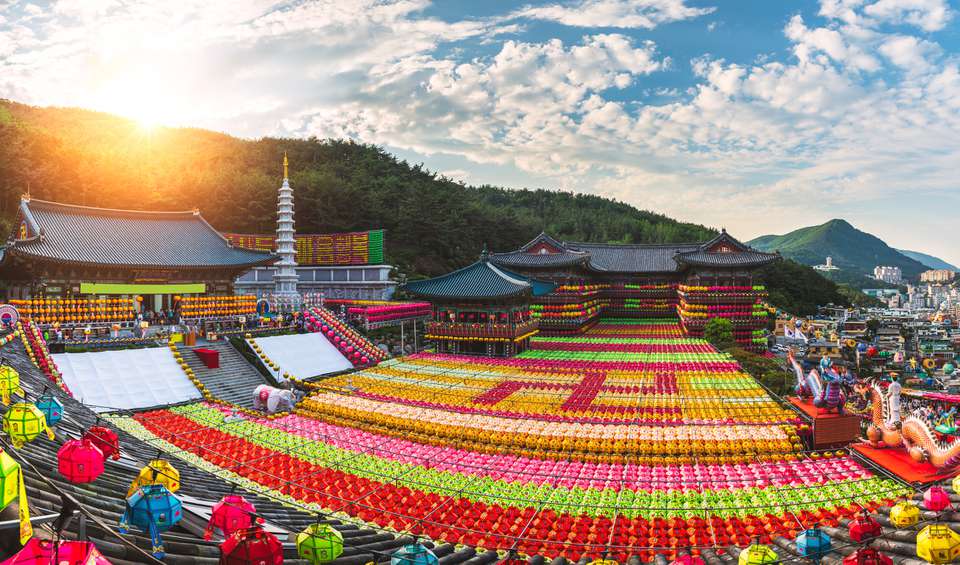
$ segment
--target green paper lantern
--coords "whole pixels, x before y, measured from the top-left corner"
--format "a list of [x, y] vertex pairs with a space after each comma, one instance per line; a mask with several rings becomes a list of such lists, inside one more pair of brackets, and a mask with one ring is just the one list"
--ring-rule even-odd
[[12, 502], [18, 498], [19, 494], [19, 486], [21, 466], [11, 456], [0, 448], [0, 509], [6, 508]]
[[47, 425], [46, 418], [43, 412], [32, 403], [20, 402], [11, 406], [4, 416], [2, 425], [3, 429], [9, 436], [13, 447], [18, 449], [38, 436], [45, 432], [50, 439], [54, 440], [54, 435]]
[[299, 556], [313, 565], [316, 565], [333, 561], [343, 553], [343, 538], [341, 533], [327, 524], [312, 524], [297, 535], [296, 544]]
[[23, 396], [24, 392], [20, 385], [20, 380], [18, 372], [12, 366], [2, 365], [0, 368], [0, 397], [4, 405], [9, 405], [11, 394], [18, 394]]

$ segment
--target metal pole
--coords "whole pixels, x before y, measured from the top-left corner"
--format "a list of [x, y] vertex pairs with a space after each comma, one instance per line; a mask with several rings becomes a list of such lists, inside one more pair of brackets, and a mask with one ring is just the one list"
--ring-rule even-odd
[[401, 355], [402, 357], [405, 351], [405, 340], [404, 327], [404, 323], [405, 322], [401, 321]]
[[414, 353], [418, 353], [417, 333], [416, 320], [415, 318], [413, 321], [413, 326], [414, 348]]

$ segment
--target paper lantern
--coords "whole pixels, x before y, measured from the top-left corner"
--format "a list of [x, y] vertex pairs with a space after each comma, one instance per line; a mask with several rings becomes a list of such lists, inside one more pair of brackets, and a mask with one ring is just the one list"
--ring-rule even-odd
[[951, 504], [948, 493], [940, 486], [934, 485], [927, 489], [923, 496], [923, 505], [926, 510], [937, 512], [950, 508]]
[[125, 510], [119, 525], [119, 533], [127, 533], [132, 525], [152, 537], [152, 554], [160, 560], [164, 557], [163, 543], [160, 534], [168, 530], [182, 519], [182, 503], [162, 485], [155, 484], [138, 487], [133, 494], [127, 498]]
[[858, 543], [863, 543], [879, 537], [883, 534], [881, 525], [874, 519], [868, 515], [862, 514], [851, 521], [849, 525], [848, 532], [851, 539]]
[[168, 461], [161, 459], [157, 459], [149, 462], [146, 466], [142, 468], [138, 476], [131, 485], [126, 496], [131, 496], [138, 487], [157, 484], [164, 486], [169, 492], [173, 493], [180, 489], [180, 479], [179, 472]]
[[738, 560], [738, 565], [772, 565], [778, 563], [779, 559], [777, 553], [767, 545], [754, 544], [747, 547], [740, 552]]
[[437, 565], [439, 561], [435, 554], [428, 548], [422, 544], [417, 543], [403, 546], [392, 554], [390, 563], [393, 565]]
[[56, 563], [58, 565], [110, 565], [110, 561], [104, 557], [92, 542], [62, 540], [57, 544], [50, 540], [42, 540], [38, 538], [31, 538], [23, 548], [7, 562], [11, 565], [47, 565]]
[[35, 404], [40, 411], [44, 414], [48, 427], [52, 427], [59, 423], [63, 416], [63, 405], [56, 397], [49, 393], [45, 393], [40, 396]]
[[9, 435], [12, 445], [18, 449], [41, 434], [46, 433], [50, 440], [54, 440], [54, 435], [47, 425], [45, 416], [33, 403], [20, 402], [12, 405], [4, 415], [3, 420], [3, 430]]
[[105, 458], [110, 458], [116, 460], [120, 459], [120, 450], [119, 439], [116, 433], [108, 428], [100, 426], [92, 426], [83, 434], [82, 439], [90, 440], [103, 454]]
[[312, 524], [297, 535], [296, 544], [299, 556], [313, 565], [330, 562], [340, 556], [343, 552], [343, 538], [341, 533], [327, 524]]
[[220, 547], [221, 552], [220, 565], [281, 565], [283, 561], [283, 546], [276, 536], [266, 531], [260, 525], [248, 528], [244, 528], [237, 531], [223, 542]]
[[844, 558], [843, 565], [892, 565], [892, 559], [873, 548], [869, 547], [861, 547], [858, 550]]
[[241, 529], [252, 527], [255, 522], [255, 514], [256, 510], [253, 504], [246, 500], [243, 496], [235, 494], [227, 494], [213, 506], [211, 516], [204, 534], [205, 539], [210, 540], [214, 531], [219, 530], [224, 538], [228, 538], [235, 532]]
[[917, 555], [930, 563], [938, 565], [952, 562], [960, 556], [960, 535], [944, 524], [932, 524], [925, 527], [916, 537]]
[[19, 495], [20, 477], [20, 465], [11, 456], [0, 448], [0, 509], [6, 508], [11, 502], [17, 499]]
[[0, 365], [0, 397], [4, 405], [9, 405], [11, 396], [16, 393], [23, 397], [25, 394], [20, 385], [19, 373], [13, 367], [6, 365]]
[[69, 481], [75, 483], [85, 483], [92, 482], [104, 472], [104, 457], [102, 451], [88, 439], [66, 441], [58, 451], [58, 471]]
[[890, 511], [889, 518], [892, 524], [899, 528], [906, 528], [917, 524], [919, 520], [919, 508], [913, 503], [909, 501], [903, 501], [893, 506]]
[[831, 551], [832, 545], [830, 537], [816, 526], [799, 534], [796, 539], [796, 545], [801, 554], [811, 560], [818, 562]]

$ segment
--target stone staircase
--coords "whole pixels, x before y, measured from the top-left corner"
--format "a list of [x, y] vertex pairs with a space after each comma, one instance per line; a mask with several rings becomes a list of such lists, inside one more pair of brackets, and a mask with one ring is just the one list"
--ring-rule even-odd
[[[206, 344], [193, 347], [184, 348], [183, 357], [198, 378], [216, 398], [248, 408], [253, 408], [252, 397], [254, 388], [262, 384], [268, 384], [263, 375], [254, 367], [228, 342], [211, 342]], [[220, 356], [220, 367], [216, 369], [209, 369], [192, 350], [198, 348], [206, 348], [218, 351]]]

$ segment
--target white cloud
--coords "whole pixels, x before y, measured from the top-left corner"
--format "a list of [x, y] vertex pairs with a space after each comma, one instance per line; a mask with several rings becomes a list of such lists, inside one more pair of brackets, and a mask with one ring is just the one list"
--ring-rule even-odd
[[696, 8], [685, 5], [685, 0], [579, 0], [571, 2], [550, 4], [542, 6], [529, 6], [514, 13], [513, 17], [552, 21], [570, 26], [581, 27], [603, 27], [652, 29], [662, 24], [699, 17], [713, 12], [715, 8]]
[[864, 14], [884, 23], [907, 24], [916, 26], [926, 31], [935, 31], [943, 29], [953, 16], [952, 12], [945, 0], [879, 0], [864, 7]]
[[912, 36], [897, 35], [887, 38], [880, 46], [878, 50], [894, 64], [902, 68], [915, 71], [922, 71], [929, 68], [928, 57], [940, 50], [935, 44]]

